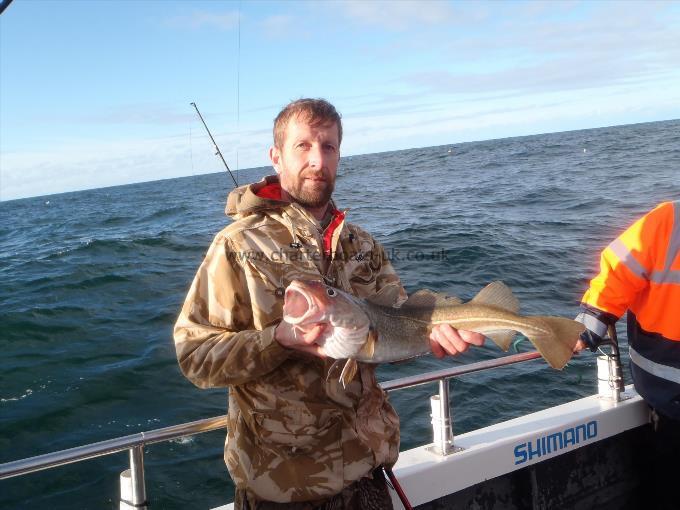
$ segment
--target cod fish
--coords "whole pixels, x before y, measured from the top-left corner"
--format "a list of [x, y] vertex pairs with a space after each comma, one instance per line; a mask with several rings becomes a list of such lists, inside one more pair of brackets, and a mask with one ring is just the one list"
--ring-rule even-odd
[[356, 362], [383, 363], [401, 361], [431, 353], [429, 335], [434, 325], [448, 324], [455, 328], [478, 332], [489, 338], [505, 352], [518, 332], [526, 336], [552, 368], [562, 369], [571, 357], [578, 338], [584, 327], [581, 323], [566, 318], [549, 316], [523, 316], [518, 314], [519, 302], [509, 288], [500, 281], [493, 282], [481, 290], [471, 301], [464, 303], [456, 297], [425, 290], [416, 291], [399, 307], [392, 306], [397, 297], [395, 287], [388, 287], [369, 299], [361, 299], [318, 281], [293, 280], [285, 291], [283, 320], [302, 329], [307, 325], [318, 323], [329, 324], [317, 342], [331, 358], [348, 360], [341, 374], [343, 382], [351, 380], [356, 370]]

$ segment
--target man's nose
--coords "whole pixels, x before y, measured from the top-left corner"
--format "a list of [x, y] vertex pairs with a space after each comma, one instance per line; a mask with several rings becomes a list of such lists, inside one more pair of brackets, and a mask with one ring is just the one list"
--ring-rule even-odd
[[314, 145], [310, 150], [309, 155], [309, 166], [313, 168], [324, 168], [325, 162], [327, 156], [322, 149], [322, 147]]

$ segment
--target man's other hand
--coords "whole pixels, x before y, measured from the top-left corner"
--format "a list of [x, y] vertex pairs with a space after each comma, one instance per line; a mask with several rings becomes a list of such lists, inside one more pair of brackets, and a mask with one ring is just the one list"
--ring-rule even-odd
[[458, 330], [447, 324], [440, 324], [434, 326], [430, 335], [430, 345], [432, 351], [436, 358], [441, 358], [447, 355], [456, 355], [467, 351], [470, 345], [480, 346], [483, 345], [485, 338], [482, 334], [464, 330]]
[[580, 352], [580, 351], [585, 349], [589, 349], [593, 352], [597, 352], [598, 348], [603, 343], [607, 341], [595, 333], [587, 329], [580, 334], [574, 348], [574, 353]]

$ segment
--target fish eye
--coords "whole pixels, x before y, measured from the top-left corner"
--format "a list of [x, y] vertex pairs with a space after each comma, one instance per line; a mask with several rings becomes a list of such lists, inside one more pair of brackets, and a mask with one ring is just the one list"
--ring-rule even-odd
[[335, 297], [337, 294], [336, 290], [332, 288], [327, 288], [327, 295], [331, 297]]

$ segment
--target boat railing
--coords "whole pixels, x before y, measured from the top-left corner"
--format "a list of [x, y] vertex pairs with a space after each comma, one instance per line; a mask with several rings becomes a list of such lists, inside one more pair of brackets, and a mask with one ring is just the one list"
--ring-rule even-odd
[[[215, 417], [124, 436], [60, 451], [0, 464], [0, 480], [128, 450], [130, 463], [130, 468], [121, 474], [121, 508], [143, 508], [148, 504], [144, 476], [144, 447], [149, 444], [176, 439], [205, 432], [226, 428], [227, 424], [227, 415]], [[439, 394], [431, 397], [434, 445], [432, 451], [441, 455], [447, 455], [455, 452], [450, 410], [449, 380], [462, 375], [519, 363], [539, 358], [540, 354], [536, 351], [526, 352], [458, 366], [392, 380], [381, 383], [381, 387], [389, 392], [435, 382], [439, 383]]]

